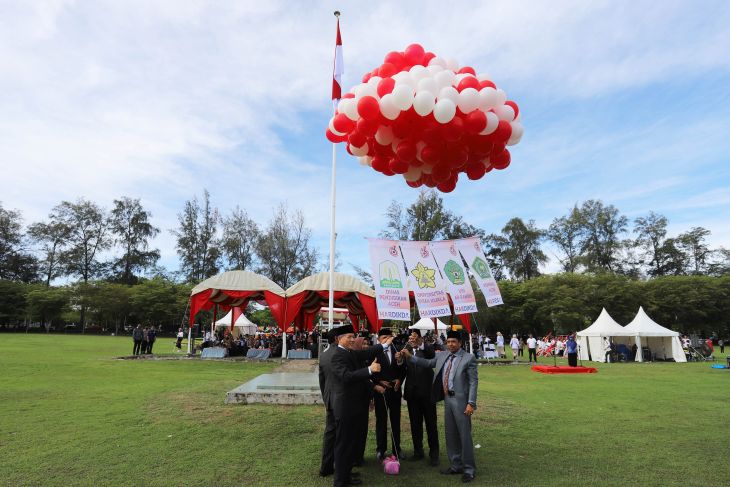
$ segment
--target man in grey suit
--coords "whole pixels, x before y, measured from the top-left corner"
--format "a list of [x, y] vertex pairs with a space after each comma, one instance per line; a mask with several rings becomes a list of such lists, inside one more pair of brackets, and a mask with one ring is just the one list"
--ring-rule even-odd
[[437, 401], [444, 400], [445, 433], [450, 467], [441, 473], [448, 474], [462, 474], [462, 482], [467, 483], [472, 481], [475, 476], [474, 450], [471, 432], [471, 417], [477, 407], [476, 403], [478, 380], [477, 366], [475, 356], [464, 351], [461, 347], [462, 337], [458, 331], [448, 331], [446, 345], [447, 351], [437, 352], [435, 358], [429, 359], [415, 357], [405, 348], [396, 359], [406, 358], [413, 365], [433, 368], [435, 372], [432, 386], [432, 400]]

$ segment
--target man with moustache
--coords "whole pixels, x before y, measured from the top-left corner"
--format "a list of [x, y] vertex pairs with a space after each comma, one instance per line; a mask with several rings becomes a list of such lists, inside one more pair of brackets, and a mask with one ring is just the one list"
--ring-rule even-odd
[[[366, 350], [354, 350], [355, 338], [354, 331], [351, 325], [345, 325], [332, 330], [336, 339], [336, 347], [331, 359], [330, 371], [325, 380], [330, 382], [330, 395], [335, 421], [335, 439], [334, 462], [335, 474], [334, 487], [343, 487], [349, 485], [358, 485], [362, 483], [359, 477], [351, 475], [352, 469], [360, 439], [360, 427], [363, 417], [367, 417], [369, 402], [370, 380], [372, 375], [380, 372], [381, 368], [375, 355], [383, 350], [383, 346], [389, 346], [392, 342], [392, 337]], [[367, 368], [360, 365], [362, 360], [372, 360]]]
[[373, 381], [374, 399], [376, 419], [376, 457], [382, 461], [385, 457], [388, 441], [388, 424], [390, 421], [392, 451], [402, 461], [405, 457], [400, 446], [401, 385], [406, 373], [405, 363], [398, 364], [395, 356], [396, 351], [392, 345], [385, 345], [386, 341], [393, 342], [393, 334], [390, 328], [382, 328], [378, 333], [378, 340], [383, 346], [383, 350], [376, 355], [382, 371], [374, 375]]
[[432, 399], [444, 401], [445, 434], [450, 467], [442, 471], [443, 474], [462, 474], [462, 482], [467, 483], [475, 479], [475, 469], [474, 450], [471, 432], [471, 418], [476, 408], [478, 377], [476, 359], [473, 354], [469, 354], [461, 348], [462, 340], [461, 332], [449, 331], [447, 335], [446, 346], [447, 351], [439, 352], [431, 359], [415, 357], [407, 348], [401, 351], [397, 359], [405, 358], [409, 365], [432, 368], [436, 371], [432, 385]]
[[[439, 464], [439, 443], [437, 425], [436, 403], [431, 399], [431, 392], [434, 372], [431, 368], [418, 367], [411, 364], [407, 368], [407, 374], [404, 389], [404, 397], [407, 401], [411, 432], [414, 449], [413, 460], [420, 460], [424, 458], [423, 441], [423, 425], [425, 421], [429, 450], [430, 465], [435, 466]], [[410, 334], [407, 347], [416, 357], [429, 360], [435, 358], [435, 352], [432, 346], [425, 344], [419, 329], [413, 329]]]

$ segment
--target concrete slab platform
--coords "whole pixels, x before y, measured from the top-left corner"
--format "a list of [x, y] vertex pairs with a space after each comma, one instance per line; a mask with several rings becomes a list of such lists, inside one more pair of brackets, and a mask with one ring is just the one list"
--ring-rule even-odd
[[225, 400], [226, 404], [238, 403], [243, 404], [259, 403], [278, 404], [323, 404], [320, 393], [317, 373], [312, 372], [308, 373], [277, 373], [263, 374], [248, 382], [228, 392]]

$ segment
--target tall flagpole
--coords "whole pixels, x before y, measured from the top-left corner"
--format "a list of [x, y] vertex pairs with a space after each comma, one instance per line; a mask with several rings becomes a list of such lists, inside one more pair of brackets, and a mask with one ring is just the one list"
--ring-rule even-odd
[[[330, 238], [329, 275], [329, 293], [328, 328], [331, 330], [333, 326], [334, 314], [334, 278], [335, 256], [336, 228], [335, 222], [336, 208], [336, 144], [332, 143], [332, 150], [331, 192], [331, 215]], [[337, 79], [339, 74], [341, 77], [342, 67], [341, 41], [339, 27], [339, 20], [340, 12], [335, 10], [334, 14], [337, 19], [337, 40], [335, 52], [335, 58], [333, 74], [334, 79], [333, 83], [341, 83], [341, 79]], [[335, 97], [333, 92], [333, 112], [335, 107], [340, 96]]]

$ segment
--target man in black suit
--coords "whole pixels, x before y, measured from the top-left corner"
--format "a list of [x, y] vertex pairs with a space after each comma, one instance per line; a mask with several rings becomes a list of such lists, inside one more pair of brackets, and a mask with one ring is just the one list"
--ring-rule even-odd
[[[431, 368], [418, 367], [410, 364], [407, 368], [407, 374], [404, 389], [404, 397], [407, 401], [411, 432], [414, 449], [413, 460], [419, 460], [424, 458], [423, 441], [423, 423], [425, 422], [428, 441], [430, 464], [436, 467], [439, 463], [439, 441], [438, 437], [436, 404], [431, 397], [431, 392], [434, 372]], [[422, 338], [420, 330], [412, 329], [407, 348], [417, 357], [429, 360], [435, 358], [435, 352], [432, 346], [425, 344]]]
[[401, 385], [406, 373], [405, 363], [398, 364], [395, 357], [396, 351], [392, 345], [385, 345], [393, 341], [393, 332], [388, 328], [382, 328], [378, 334], [378, 340], [383, 346], [383, 350], [376, 355], [381, 368], [380, 373], [374, 374], [373, 381], [374, 399], [376, 419], [376, 456], [380, 461], [385, 457], [388, 441], [388, 420], [390, 418], [392, 451], [402, 461], [405, 457], [400, 447]]
[[[337, 346], [331, 358], [330, 373], [325, 375], [325, 382], [331, 382], [329, 390], [335, 421], [335, 443], [334, 460], [335, 474], [334, 483], [335, 487], [360, 484], [362, 480], [351, 475], [353, 465], [360, 436], [359, 429], [363, 416], [367, 416], [369, 403], [370, 379], [372, 375], [380, 372], [381, 368], [375, 355], [383, 350], [383, 345], [377, 345], [365, 350], [354, 350], [355, 336], [352, 326], [346, 325], [332, 330], [336, 338]], [[361, 360], [374, 358], [368, 367], [360, 367]], [[392, 337], [382, 344], [390, 345]]]
[[329, 337], [330, 346], [323, 352], [319, 358], [319, 384], [326, 412], [326, 420], [322, 446], [322, 457], [319, 475], [324, 477], [334, 473], [334, 463], [335, 433], [336, 427], [331, 390], [331, 386], [332, 380], [328, 381], [327, 377], [331, 375], [331, 360], [336, 348], [334, 336], [330, 335]]

